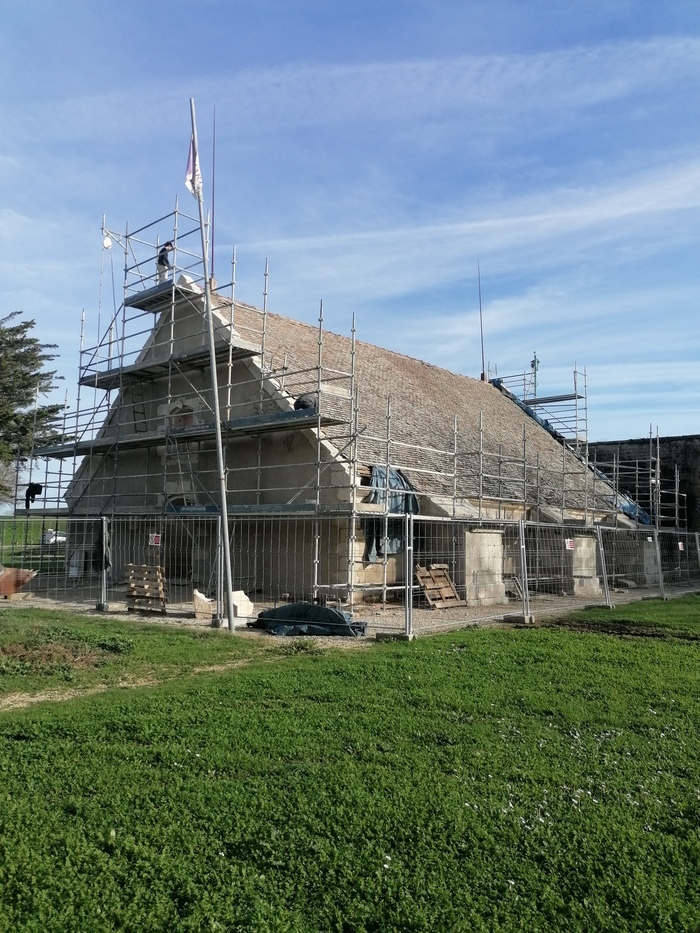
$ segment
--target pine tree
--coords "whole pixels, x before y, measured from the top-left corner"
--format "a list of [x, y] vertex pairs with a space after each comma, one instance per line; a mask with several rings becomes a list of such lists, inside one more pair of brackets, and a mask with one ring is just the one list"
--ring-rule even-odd
[[[56, 345], [42, 343], [31, 332], [35, 325], [34, 319], [12, 323], [19, 315], [18, 311], [0, 319], [0, 463], [7, 467], [18, 460], [26, 462], [35, 446], [52, 441], [60, 435], [53, 425], [64, 407], [59, 404], [37, 404], [38, 397], [47, 395], [55, 387], [56, 373], [45, 369], [45, 365], [57, 357], [51, 351]], [[7, 483], [7, 470], [0, 469], [0, 498], [5, 498], [13, 492]]]

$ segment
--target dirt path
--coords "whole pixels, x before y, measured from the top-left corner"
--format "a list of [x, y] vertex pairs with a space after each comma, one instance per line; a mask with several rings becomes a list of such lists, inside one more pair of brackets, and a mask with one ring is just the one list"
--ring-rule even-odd
[[40, 702], [58, 702], [107, 691], [110, 687], [101, 684], [93, 687], [70, 689], [65, 690], [55, 689], [45, 690], [35, 694], [23, 693], [12, 693], [0, 699], [0, 712], [11, 710], [23, 709]]
[[[178, 677], [195, 677], [203, 674], [224, 672], [247, 666], [254, 660], [265, 663], [270, 663], [283, 661], [294, 655], [292, 651], [288, 654], [276, 654], [265, 658], [245, 659], [238, 659], [213, 665], [203, 665], [181, 673], [177, 672], [165, 677], [151, 676], [139, 679], [125, 680], [112, 684], [101, 684], [76, 688], [52, 688], [35, 693], [15, 692], [0, 698], [0, 712], [22, 709], [43, 702], [61, 702], [114, 690], [123, 690], [161, 685]], [[318, 643], [332, 640], [320, 638], [313, 640]], [[361, 646], [368, 647], [369, 639]], [[336, 638], [332, 647], [338, 647]], [[360, 647], [358, 639], [353, 646]]]

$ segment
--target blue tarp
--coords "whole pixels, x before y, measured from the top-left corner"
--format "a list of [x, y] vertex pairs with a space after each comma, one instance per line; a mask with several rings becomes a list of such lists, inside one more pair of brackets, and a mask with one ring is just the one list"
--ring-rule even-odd
[[506, 388], [500, 378], [493, 378], [490, 383], [497, 388], [546, 430], [559, 441], [563, 441], [563, 436], [553, 427], [549, 421], [543, 418], [529, 406]]
[[[394, 514], [409, 513], [418, 514], [419, 506], [414, 487], [400, 470], [389, 467], [387, 480], [387, 466], [372, 465], [371, 469], [370, 482], [372, 489], [364, 501], [372, 504], [387, 505], [387, 511]], [[385, 544], [385, 521], [382, 515], [363, 516], [361, 525], [365, 539], [364, 561], [373, 563], [381, 556], [398, 553], [404, 549], [404, 522], [400, 519], [390, 517], [387, 521], [387, 535]]]
[[350, 614], [337, 609], [306, 602], [296, 602], [269, 609], [260, 613], [255, 621], [247, 623], [248, 627], [262, 629], [274, 635], [316, 635], [321, 636], [332, 635], [356, 637], [366, 634], [367, 623], [354, 622]]

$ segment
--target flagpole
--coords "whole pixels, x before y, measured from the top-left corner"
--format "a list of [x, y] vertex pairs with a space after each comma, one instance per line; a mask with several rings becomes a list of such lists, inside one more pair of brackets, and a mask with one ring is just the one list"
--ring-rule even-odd
[[235, 632], [230, 545], [228, 527], [228, 515], [225, 465], [223, 451], [215, 340], [211, 300], [211, 288], [204, 220], [203, 190], [198, 170], [199, 163], [194, 99], [190, 98], [190, 105], [192, 129], [192, 187], [198, 202], [205, 286], [205, 311], [208, 327], [211, 377], [216, 438], [217, 464], [219, 476], [221, 519], [221, 532], [224, 560], [228, 628], [230, 632]]
[[215, 274], [215, 180], [216, 158], [216, 112], [214, 106], [213, 125], [212, 152], [212, 195], [211, 199], [212, 203], [211, 212], [211, 277], [214, 278]]

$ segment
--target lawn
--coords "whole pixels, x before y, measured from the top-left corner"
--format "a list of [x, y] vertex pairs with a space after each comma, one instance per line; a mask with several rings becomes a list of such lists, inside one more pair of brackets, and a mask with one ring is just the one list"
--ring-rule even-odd
[[34, 518], [17, 522], [10, 520], [0, 520], [0, 565], [7, 567], [18, 567], [40, 571], [44, 573], [58, 573], [64, 570], [66, 553], [65, 542], [44, 540], [44, 534], [50, 530], [65, 533], [66, 525], [65, 519], [56, 519]]
[[15, 692], [36, 694], [46, 690], [70, 688], [72, 693], [97, 686], [125, 687], [149, 681], [158, 683], [188, 674], [208, 666], [229, 666], [288, 652], [293, 644], [283, 642], [272, 649], [259, 639], [235, 638], [217, 629], [146, 624], [139, 620], [117, 621], [96, 617], [76, 616], [64, 611], [13, 609], [0, 613], [0, 699]]
[[[0, 930], [383, 931], [695, 931], [700, 923], [700, 598], [688, 597], [668, 603], [644, 602], [609, 612], [593, 611], [537, 628], [471, 629], [405, 644], [374, 644], [363, 652], [320, 648], [310, 641], [235, 638], [223, 632], [111, 623], [13, 610], [0, 614], [0, 658], [18, 659], [21, 644], [68, 645], [68, 659], [53, 668], [41, 652], [0, 676], [0, 693], [105, 686], [102, 693], [0, 714]], [[120, 688], [150, 679], [152, 686]]]

